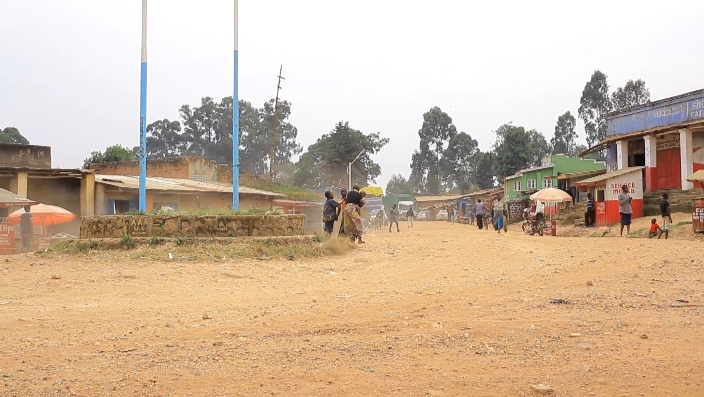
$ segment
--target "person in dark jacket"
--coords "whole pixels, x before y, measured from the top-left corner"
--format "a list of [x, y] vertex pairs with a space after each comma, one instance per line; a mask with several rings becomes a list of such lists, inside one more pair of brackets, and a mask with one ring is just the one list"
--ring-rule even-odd
[[32, 224], [33, 216], [30, 211], [31, 211], [31, 206], [24, 206], [24, 213], [20, 215], [20, 222], [22, 242], [22, 251], [27, 252], [31, 251], [32, 247], [33, 239], [33, 226]]
[[591, 193], [587, 193], [587, 199], [585, 217], [585, 227], [594, 227], [595, 223], [595, 205], [594, 200]]

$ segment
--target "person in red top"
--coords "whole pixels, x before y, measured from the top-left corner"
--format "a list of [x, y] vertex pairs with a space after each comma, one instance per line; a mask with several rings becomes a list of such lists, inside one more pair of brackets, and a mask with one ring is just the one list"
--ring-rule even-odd
[[656, 218], [652, 218], [651, 221], [651, 225], [650, 229], [649, 234], [648, 233], [649, 238], [658, 237], [658, 240], [661, 236], [663, 231], [658, 224]]

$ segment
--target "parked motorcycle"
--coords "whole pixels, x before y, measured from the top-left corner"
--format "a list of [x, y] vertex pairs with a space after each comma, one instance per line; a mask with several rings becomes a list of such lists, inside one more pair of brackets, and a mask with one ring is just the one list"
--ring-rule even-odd
[[544, 231], [545, 227], [545, 221], [543, 213], [537, 212], [532, 218], [528, 212], [524, 212], [523, 216], [523, 220], [522, 227], [523, 232], [532, 235], [539, 234], [539, 236], [543, 236]]

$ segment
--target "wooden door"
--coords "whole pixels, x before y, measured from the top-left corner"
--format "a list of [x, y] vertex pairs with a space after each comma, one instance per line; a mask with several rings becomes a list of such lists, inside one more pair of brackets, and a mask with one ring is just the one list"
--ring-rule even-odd
[[657, 150], [658, 185], [658, 189], [681, 189], [681, 175], [680, 152], [679, 148], [670, 148], [672, 149]]

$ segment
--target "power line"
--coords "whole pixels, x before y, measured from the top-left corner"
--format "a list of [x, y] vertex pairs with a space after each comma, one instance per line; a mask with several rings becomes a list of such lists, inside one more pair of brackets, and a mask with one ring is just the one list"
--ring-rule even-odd
[[276, 94], [274, 110], [272, 130], [270, 148], [270, 182], [273, 183], [275, 174], [274, 170], [274, 166], [276, 150], [276, 132], [278, 125], [278, 118], [279, 96], [279, 92], [281, 88], [281, 80], [285, 79], [282, 75], [282, 66], [281, 64], [278, 78]]
[[441, 106], [453, 109], [482, 110], [504, 111], [509, 112], [534, 113], [557, 113], [562, 114], [565, 110], [535, 109], [502, 108], [483, 106], [474, 106], [459, 104], [444, 104], [433, 101], [423, 100], [413, 98], [401, 97], [389, 95], [359, 91], [322, 84], [298, 80], [288, 79], [288, 82], [317, 87], [329, 90], [334, 91], [352, 94], [401, 102], [405, 102], [419, 104], [427, 104], [435, 106]]

